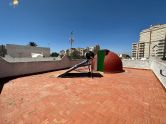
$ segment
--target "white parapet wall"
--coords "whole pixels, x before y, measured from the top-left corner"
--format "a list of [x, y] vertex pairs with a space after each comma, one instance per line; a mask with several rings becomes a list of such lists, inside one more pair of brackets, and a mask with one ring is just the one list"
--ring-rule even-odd
[[0, 78], [3, 78], [17, 76], [31, 74], [43, 72], [56, 70], [68, 68], [72, 67], [72, 66], [81, 62], [81, 60], [71, 60], [67, 57], [63, 57], [61, 60], [53, 61], [41, 61], [25, 62], [16, 62], [12, 63], [8, 62], [1, 58], [0, 59]]
[[166, 64], [161, 62], [156, 61], [152, 60], [154, 61], [151, 61], [151, 63], [150, 67], [155, 74], [158, 78], [165, 88], [166, 88]]
[[142, 69], [149, 69], [153, 71], [156, 76], [160, 81], [165, 88], [166, 88], [166, 63], [160, 61], [152, 60], [122, 60], [123, 64], [123, 67], [133, 68]]
[[138, 68], [141, 69], [150, 69], [150, 61], [148, 60], [122, 60], [123, 64], [123, 67]]

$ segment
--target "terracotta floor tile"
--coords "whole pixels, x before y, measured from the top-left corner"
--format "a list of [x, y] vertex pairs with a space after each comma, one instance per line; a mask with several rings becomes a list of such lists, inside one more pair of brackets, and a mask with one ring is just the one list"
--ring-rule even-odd
[[[162, 124], [166, 123], [166, 93], [161, 84], [155, 76], [152, 71], [148, 70], [144, 70], [132, 69], [125, 68], [125, 72], [121, 73], [111, 74], [106, 74], [100, 73], [104, 76], [100, 78], [94, 77], [93, 79], [88, 77], [66, 78], [57, 78], [56, 76], [64, 72], [66, 70], [57, 71], [41, 74], [17, 78], [5, 83], [3, 87], [2, 91], [0, 95], [0, 124], [69, 124], [134, 124], [132, 123], [139, 124]], [[81, 71], [86, 71], [83, 67]]]

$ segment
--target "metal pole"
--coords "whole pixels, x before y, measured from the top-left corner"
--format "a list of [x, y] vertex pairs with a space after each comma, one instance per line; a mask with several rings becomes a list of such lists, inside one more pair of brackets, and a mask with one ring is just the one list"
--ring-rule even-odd
[[73, 32], [74, 31], [72, 31], [70, 35], [70, 41], [69, 39], [71, 47], [71, 49], [74, 41]]

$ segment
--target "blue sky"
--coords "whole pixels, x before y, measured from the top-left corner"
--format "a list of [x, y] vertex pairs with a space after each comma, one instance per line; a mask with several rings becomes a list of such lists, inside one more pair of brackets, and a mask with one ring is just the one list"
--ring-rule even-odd
[[106, 48], [119, 53], [119, 52], [130, 53], [131, 51], [131, 45], [133, 41], [138, 41], [139, 37], [139, 33], [142, 29], [147, 28], [151, 25], [158, 24], [158, 23], [162, 24], [166, 23], [166, 0], [20, 0], [19, 6], [14, 9], [11, 5], [11, 0], [0, 0], [0, 44], [21, 44], [26, 45], [30, 41], [36, 42], [39, 46], [46, 47], [50, 47], [52, 51], [56, 51], [58, 52], [62, 49], [66, 49], [70, 47], [69, 40], [70, 32], [74, 30], [75, 41], [73, 47], [83, 47], [92, 46], [96, 44], [100, 44], [101, 48]]

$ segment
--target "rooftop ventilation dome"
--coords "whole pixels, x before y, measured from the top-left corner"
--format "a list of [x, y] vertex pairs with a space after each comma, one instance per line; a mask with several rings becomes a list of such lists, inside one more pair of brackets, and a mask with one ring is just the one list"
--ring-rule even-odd
[[109, 73], [118, 72], [122, 72], [123, 70], [122, 62], [119, 56], [115, 53], [108, 50], [100, 50], [94, 58], [92, 66], [92, 69], [95, 70], [105, 72], [111, 72]]

